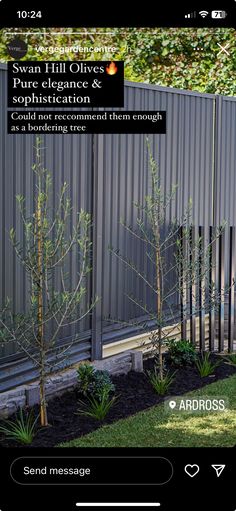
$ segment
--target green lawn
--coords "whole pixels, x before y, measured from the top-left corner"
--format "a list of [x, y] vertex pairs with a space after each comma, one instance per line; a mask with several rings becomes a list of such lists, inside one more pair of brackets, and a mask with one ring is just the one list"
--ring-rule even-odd
[[191, 393], [186, 396], [210, 396], [227, 397], [229, 400], [229, 409], [223, 413], [193, 414], [166, 414], [163, 404], [155, 406], [145, 411], [140, 412], [135, 415], [112, 424], [104, 426], [93, 432], [80, 438], [60, 445], [63, 447], [228, 447], [236, 445], [236, 375], [229, 378], [211, 384]]

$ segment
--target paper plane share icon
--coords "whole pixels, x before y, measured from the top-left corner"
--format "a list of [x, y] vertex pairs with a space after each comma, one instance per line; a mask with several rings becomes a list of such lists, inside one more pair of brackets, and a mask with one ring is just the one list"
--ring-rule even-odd
[[217, 477], [221, 477], [220, 476], [225, 468], [226, 465], [211, 465], [212, 467], [216, 472]]

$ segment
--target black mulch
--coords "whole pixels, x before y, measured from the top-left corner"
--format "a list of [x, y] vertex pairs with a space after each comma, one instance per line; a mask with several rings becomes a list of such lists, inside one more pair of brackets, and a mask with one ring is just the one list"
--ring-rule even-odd
[[[33, 442], [29, 447], [52, 447], [62, 442], [77, 438], [101, 427], [101, 423], [99, 421], [82, 416], [76, 414], [78, 406], [78, 401], [81, 397], [77, 389], [75, 389], [51, 400], [48, 405], [49, 427], [39, 429]], [[146, 376], [145, 373], [140, 373], [130, 372], [130, 374], [113, 377], [113, 379], [119, 399], [102, 424], [108, 424], [136, 413], [140, 411], [162, 402], [164, 398], [155, 393]], [[197, 371], [194, 367], [183, 368], [179, 369], [168, 393], [165, 398], [172, 395], [181, 395], [185, 393], [202, 387], [217, 380], [226, 378], [236, 373], [236, 368], [227, 364], [223, 361], [220, 366], [216, 368], [214, 375], [204, 378], [200, 378]], [[1, 436], [0, 439], [0, 447], [20, 447], [21, 444], [8, 440]], [[153, 367], [153, 360], [149, 359], [144, 364], [146, 371]], [[218, 355], [212, 355], [212, 359], [219, 359]], [[35, 409], [36, 415], [39, 411]]]

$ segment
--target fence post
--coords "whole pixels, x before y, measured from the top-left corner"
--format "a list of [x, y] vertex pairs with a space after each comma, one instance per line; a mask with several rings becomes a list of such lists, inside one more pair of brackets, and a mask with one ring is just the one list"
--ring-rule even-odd
[[230, 233], [229, 256], [229, 297], [228, 320], [228, 350], [229, 352], [233, 351], [234, 331], [234, 318], [235, 314], [234, 307], [235, 299], [234, 301], [235, 288], [234, 284], [235, 274], [235, 255], [236, 257], [235, 248], [235, 227], [230, 225]]
[[222, 156], [221, 152], [222, 144], [222, 111], [223, 99], [221, 95], [216, 95], [214, 99], [213, 118], [213, 141], [212, 164], [212, 224], [217, 225], [220, 221], [220, 213], [219, 209], [220, 201], [220, 192], [221, 186], [220, 182], [221, 170], [221, 160]]
[[[187, 336], [187, 316], [186, 312], [187, 302], [187, 290], [186, 281], [185, 270], [183, 265], [181, 261], [180, 264], [180, 288], [181, 310], [181, 338], [186, 340]], [[186, 242], [183, 225], [182, 227], [181, 225], [180, 230], [181, 255], [182, 253], [183, 255], [183, 261], [186, 257]]]
[[210, 265], [209, 272], [209, 278], [210, 286], [213, 286], [213, 289], [210, 293], [209, 300], [209, 306], [210, 304], [209, 311], [209, 351], [214, 351], [215, 347], [215, 309], [213, 305], [212, 295], [214, 292], [216, 281], [216, 230], [214, 226], [210, 226], [209, 231], [209, 241], [210, 245], [209, 264]]
[[93, 299], [96, 295], [98, 298], [98, 304], [92, 309], [91, 356], [91, 360], [102, 359], [102, 274], [102, 246], [103, 224], [103, 166], [104, 139], [103, 135], [96, 135], [93, 139], [93, 233], [92, 237], [93, 241], [92, 254], [92, 293]]
[[[196, 282], [192, 282], [190, 286], [190, 339], [193, 344], [197, 343], [196, 342]], [[195, 275], [195, 247], [196, 229], [193, 225], [191, 228], [190, 250], [190, 263], [193, 269], [193, 275]]]
[[219, 313], [219, 344], [218, 348], [220, 352], [224, 351], [224, 298], [225, 276], [225, 235], [224, 231], [222, 231], [219, 237], [219, 296], [220, 300]]
[[200, 351], [205, 351], [205, 277], [204, 272], [202, 273], [202, 269], [204, 269], [204, 255], [205, 235], [205, 231], [204, 227], [200, 226], [199, 229], [199, 319], [200, 325], [199, 323], [200, 341]]

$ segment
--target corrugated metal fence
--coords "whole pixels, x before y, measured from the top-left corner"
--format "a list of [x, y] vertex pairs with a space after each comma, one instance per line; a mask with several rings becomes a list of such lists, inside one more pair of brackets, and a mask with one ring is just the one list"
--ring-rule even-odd
[[[73, 349], [72, 361], [88, 357], [101, 357], [102, 345], [120, 336], [112, 324], [106, 322], [104, 318], [112, 317], [128, 320], [138, 314], [125, 295], [131, 292], [137, 296], [146, 295], [146, 301], [151, 300], [145, 288], [109, 253], [108, 246], [112, 245], [129, 254], [141, 267], [145, 267], [144, 255], [137, 245], [131, 242], [120, 223], [121, 216], [129, 225], [135, 225], [137, 212], [133, 202], [141, 202], [150, 189], [148, 174], [148, 159], [145, 135], [118, 135], [43, 135], [45, 150], [45, 165], [52, 173], [54, 181], [54, 202], [63, 182], [68, 182], [75, 213], [82, 207], [93, 214], [93, 271], [88, 293], [92, 292], [101, 298], [92, 316], [69, 335], [78, 336], [78, 341]], [[162, 184], [165, 191], [169, 191], [171, 184], [178, 183], [176, 199], [167, 212], [167, 218], [180, 217], [191, 196], [193, 203], [193, 220], [196, 225], [209, 226], [226, 219], [229, 225], [235, 225], [236, 159], [235, 149], [236, 127], [236, 98], [223, 97], [144, 84], [125, 82], [125, 110], [167, 110], [167, 135], [149, 135], [149, 140], [160, 170]], [[32, 170], [34, 135], [7, 135], [7, 102], [6, 65], [0, 65], [0, 209], [0, 302], [8, 295], [13, 301], [15, 310], [24, 310], [27, 293], [27, 284], [24, 272], [16, 258], [9, 242], [9, 230], [14, 225], [18, 238], [22, 239], [22, 230], [16, 206], [15, 194], [24, 194], [27, 208], [32, 211], [34, 186]], [[6, 371], [1, 371], [2, 378], [8, 380], [13, 366], [18, 364], [19, 355], [13, 347], [2, 350], [1, 359]], [[71, 261], [71, 280], [76, 271], [75, 261]], [[26, 378], [22, 371], [22, 382]]]

